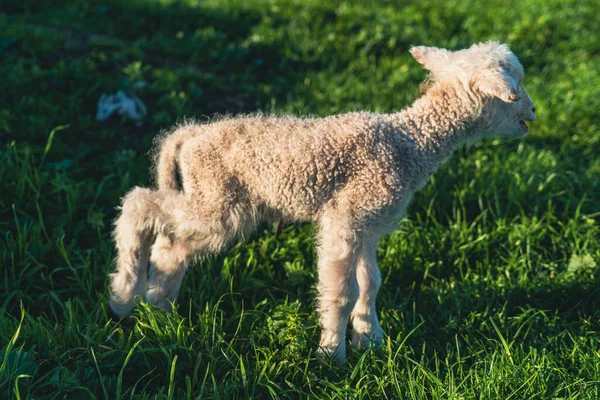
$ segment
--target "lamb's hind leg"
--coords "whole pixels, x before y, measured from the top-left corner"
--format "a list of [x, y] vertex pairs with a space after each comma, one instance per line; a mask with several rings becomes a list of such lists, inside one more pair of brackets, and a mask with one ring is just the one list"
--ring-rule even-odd
[[146, 300], [167, 311], [171, 311], [171, 304], [176, 301], [187, 267], [196, 255], [216, 254], [223, 250], [233, 239], [250, 233], [256, 225], [256, 216], [253, 206], [245, 199], [238, 199], [233, 202], [224, 204], [225, 200], [233, 196], [220, 196], [223, 201], [194, 201], [193, 209], [187, 209], [185, 201], [181, 201], [172, 206], [170, 202], [166, 203], [164, 208], [172, 212], [171, 225], [165, 229], [164, 233], [159, 234], [153, 247], [150, 259], [150, 269]]
[[163, 201], [163, 195], [159, 192], [141, 188], [135, 188], [123, 198], [121, 213], [115, 224], [114, 238], [117, 249], [116, 271], [110, 275], [111, 280], [110, 307], [117, 316], [127, 315], [134, 308], [134, 296], [143, 295], [146, 289], [147, 281], [147, 270], [150, 247], [155, 237], [155, 227], [165, 224], [165, 217], [161, 209], [161, 205]]
[[168, 216], [168, 223], [162, 226], [151, 251], [148, 284], [145, 294], [146, 301], [171, 312], [171, 304], [175, 304], [187, 267], [198, 252], [206, 252], [205, 241], [211, 226], [205, 218], [215, 211], [208, 204], [204, 206], [203, 212], [195, 212], [190, 209], [190, 200], [182, 192], [166, 190], [166, 197], [162, 209]]
[[152, 249], [150, 260], [150, 266], [147, 291], [146, 292], [146, 300], [151, 303], [164, 310], [171, 311], [171, 304], [175, 303], [187, 268], [197, 251], [191, 244], [177, 238], [172, 238], [163, 234], [159, 234]]
[[359, 296], [351, 314], [353, 327], [352, 332], [352, 345], [357, 348], [364, 349], [371, 346], [379, 346], [382, 344], [384, 335], [379, 323], [375, 306], [377, 294], [381, 285], [381, 278], [376, 259], [377, 239], [373, 238], [365, 243], [359, 253], [357, 263], [356, 272], [359, 289]]

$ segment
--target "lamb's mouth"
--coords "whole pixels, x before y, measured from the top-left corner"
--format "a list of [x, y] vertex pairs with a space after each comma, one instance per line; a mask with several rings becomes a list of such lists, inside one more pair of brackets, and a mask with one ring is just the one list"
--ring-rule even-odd
[[524, 120], [520, 120], [519, 123], [520, 125], [524, 130], [526, 132], [528, 131], [528, 127]]

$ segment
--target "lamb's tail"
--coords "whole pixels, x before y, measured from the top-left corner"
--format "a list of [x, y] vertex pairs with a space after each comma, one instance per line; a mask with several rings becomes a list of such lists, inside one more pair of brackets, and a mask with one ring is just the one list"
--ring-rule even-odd
[[181, 189], [177, 178], [178, 172], [178, 166], [177, 159], [183, 142], [193, 133], [189, 126], [183, 126], [159, 140], [158, 151], [155, 158], [156, 172], [156, 178], [159, 190], [164, 190], [166, 189], [179, 191]]

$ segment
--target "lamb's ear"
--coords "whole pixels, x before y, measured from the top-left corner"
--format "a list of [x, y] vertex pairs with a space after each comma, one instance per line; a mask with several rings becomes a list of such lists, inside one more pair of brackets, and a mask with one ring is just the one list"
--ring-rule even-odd
[[447, 50], [434, 47], [419, 46], [415, 46], [409, 50], [414, 59], [421, 64], [428, 70], [432, 72], [438, 71], [448, 64], [450, 57], [450, 52]]
[[500, 67], [486, 70], [474, 75], [471, 85], [474, 91], [476, 91], [483, 95], [491, 97], [496, 97], [507, 103], [511, 103], [520, 100], [518, 93], [517, 83], [513, 77], [508, 72], [505, 68]]

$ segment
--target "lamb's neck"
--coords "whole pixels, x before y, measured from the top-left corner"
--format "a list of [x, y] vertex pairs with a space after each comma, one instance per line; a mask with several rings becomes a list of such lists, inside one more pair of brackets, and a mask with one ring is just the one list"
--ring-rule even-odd
[[439, 89], [437, 90], [430, 90], [427, 94], [415, 101], [413, 105], [397, 113], [390, 115], [391, 121], [396, 131], [408, 138], [419, 149], [420, 157], [424, 157], [430, 168], [436, 169], [449, 158], [460, 145], [468, 142], [474, 134], [476, 117], [480, 114], [476, 103], [468, 98], [460, 98], [453, 89]]

